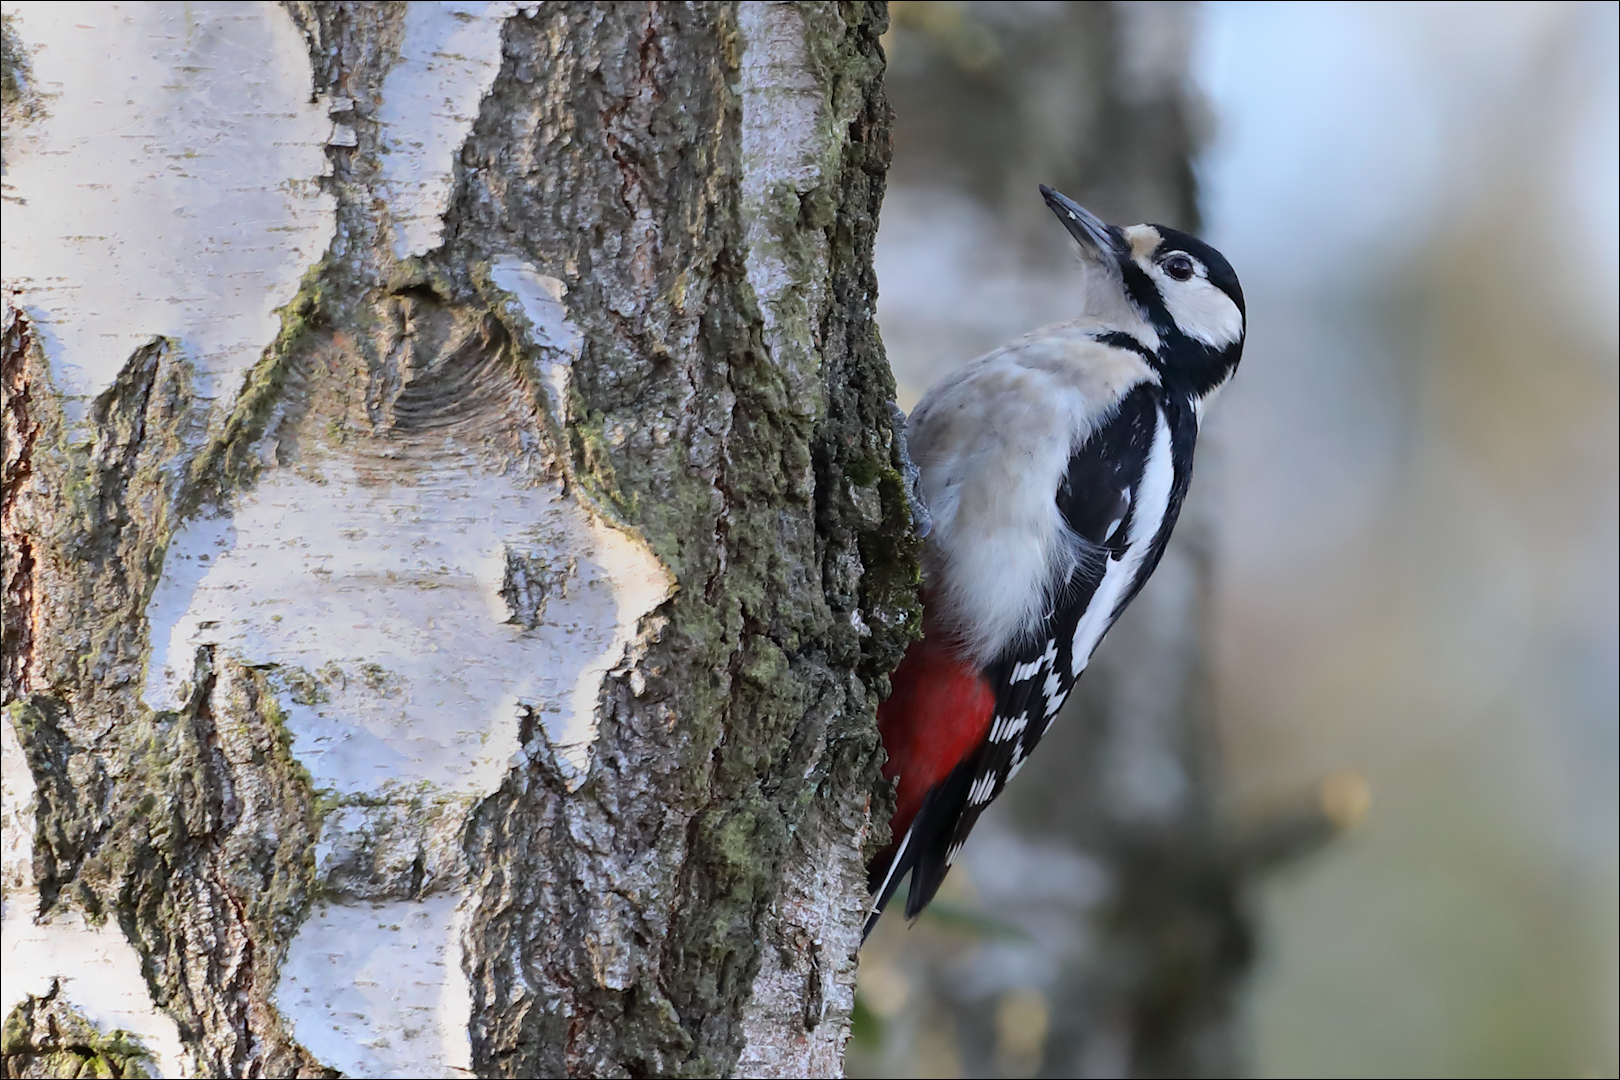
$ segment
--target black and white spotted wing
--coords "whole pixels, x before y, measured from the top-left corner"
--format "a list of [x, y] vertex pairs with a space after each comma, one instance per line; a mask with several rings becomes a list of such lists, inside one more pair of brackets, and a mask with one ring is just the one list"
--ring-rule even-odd
[[[930, 901], [982, 812], [1026, 762], [1069, 695], [1096, 641], [1134, 596], [1158, 563], [1189, 482], [1196, 423], [1189, 406], [1147, 383], [1126, 395], [1114, 417], [1075, 451], [1055, 499], [1082, 548], [1076, 566], [1054, 598], [1053, 608], [1038, 633], [1004, 651], [984, 673], [997, 695], [995, 712], [985, 741], [931, 795], [916, 820], [922, 844], [906, 903], [907, 916], [914, 916]], [[1168, 493], [1161, 490], [1156, 506], [1145, 507], [1141, 495], [1153, 469], [1170, 469]], [[1101, 602], [1097, 595], [1111, 571], [1129, 578], [1107, 583]], [[1087, 623], [1088, 635], [1078, 633], [1089, 613], [1102, 624]], [[1076, 641], [1088, 654], [1075, 664]], [[1112, 608], [1092, 613], [1095, 600]], [[1139, 511], [1159, 519], [1138, 522]], [[1141, 546], [1132, 551], [1133, 535]]]

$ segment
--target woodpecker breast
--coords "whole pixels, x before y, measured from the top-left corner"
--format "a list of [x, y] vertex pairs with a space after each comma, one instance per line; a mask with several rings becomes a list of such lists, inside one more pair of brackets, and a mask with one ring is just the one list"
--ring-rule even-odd
[[953, 636], [972, 660], [986, 665], [1011, 642], [1036, 636], [1055, 594], [1082, 562], [1098, 558], [1096, 548], [1067, 524], [1054, 497], [1063, 482], [1074, 448], [1114, 414], [1126, 394], [1141, 384], [1157, 384], [1159, 377], [1140, 352], [1100, 341], [1105, 329], [1079, 319], [1030, 334], [972, 363], [934, 388], [912, 413], [910, 447], [934, 525], [924, 555], [933, 625]]

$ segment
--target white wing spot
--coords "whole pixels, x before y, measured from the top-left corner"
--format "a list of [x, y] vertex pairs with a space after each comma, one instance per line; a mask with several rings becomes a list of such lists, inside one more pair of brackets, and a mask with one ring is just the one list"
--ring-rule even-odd
[[1010, 782], [1024, 766], [1028, 759], [1021, 754], [1016, 759], [1009, 770], [1007, 776], [1007, 781]]
[[1063, 704], [1068, 694], [1068, 691], [1061, 691], [1048, 698], [1044, 713], [1047, 726], [1049, 726], [1052, 719]]
[[[1055, 638], [1049, 638], [1041, 655], [1027, 662], [1016, 665], [1009, 676], [1009, 683], [1018, 683], [1034, 677], [1044, 668], [1050, 669], [1055, 662], [1057, 650]], [[1050, 619], [1054, 612], [1049, 610], [1046, 614], [1046, 619]]]
[[986, 804], [991, 800], [997, 778], [994, 773], [988, 773], [979, 777], [971, 787], [968, 800], [971, 805], [979, 805]]
[[1013, 718], [998, 718], [996, 724], [991, 733], [990, 740], [996, 742], [1008, 740], [1021, 733], [1028, 724], [1028, 715], [1026, 711]]
[[962, 849], [964, 842], [957, 842], [950, 847], [948, 851], [946, 861], [947, 865], [952, 865]]
[[[1061, 679], [1054, 664], [1043, 685], [1044, 695], [1050, 702], [1054, 697], [1061, 701], [1067, 692], [1063, 690]], [[1047, 712], [1051, 713], [1052, 709], [1049, 703]]]

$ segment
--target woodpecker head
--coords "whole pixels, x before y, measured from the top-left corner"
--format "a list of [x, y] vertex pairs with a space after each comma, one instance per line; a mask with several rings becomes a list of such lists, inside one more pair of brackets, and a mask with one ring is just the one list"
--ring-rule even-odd
[[1186, 387], [1196, 402], [1202, 402], [1231, 376], [1241, 357], [1247, 323], [1242, 289], [1230, 264], [1218, 251], [1189, 234], [1161, 225], [1141, 224], [1122, 228], [1109, 225], [1061, 193], [1041, 185], [1046, 202], [1078, 242], [1088, 270], [1084, 313], [1129, 334], [1155, 355], [1156, 364], [1167, 378]]

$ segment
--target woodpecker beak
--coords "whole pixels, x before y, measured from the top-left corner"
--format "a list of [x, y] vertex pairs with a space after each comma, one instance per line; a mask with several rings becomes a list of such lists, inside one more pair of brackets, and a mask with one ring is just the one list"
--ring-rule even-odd
[[1042, 184], [1040, 190], [1047, 204], [1059, 218], [1069, 232], [1081, 245], [1087, 255], [1112, 263], [1122, 255], [1118, 240], [1105, 222], [1060, 192]]

